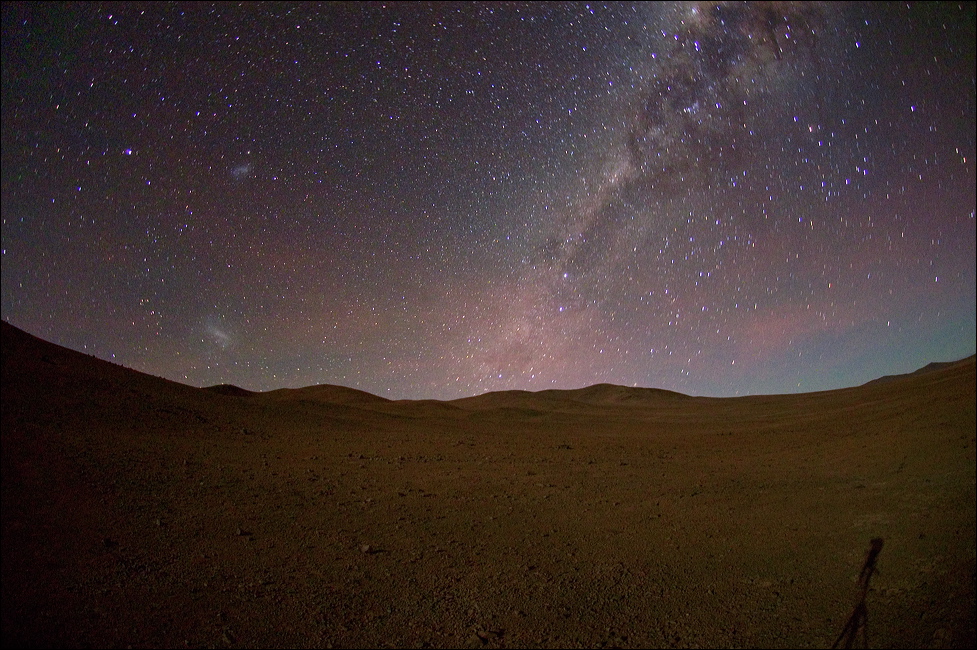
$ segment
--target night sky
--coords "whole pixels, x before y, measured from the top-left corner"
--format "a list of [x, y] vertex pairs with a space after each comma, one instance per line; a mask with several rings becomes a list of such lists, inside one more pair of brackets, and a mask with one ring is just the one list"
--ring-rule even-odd
[[231, 383], [254, 391], [328, 383], [356, 387], [385, 397], [447, 399], [502, 389], [574, 388], [604, 382], [718, 396], [834, 389], [975, 353], [975, 5], [928, 3], [397, 4], [4, 3], [2, 18], [2, 318], [39, 337], [145, 372], [197, 386]]

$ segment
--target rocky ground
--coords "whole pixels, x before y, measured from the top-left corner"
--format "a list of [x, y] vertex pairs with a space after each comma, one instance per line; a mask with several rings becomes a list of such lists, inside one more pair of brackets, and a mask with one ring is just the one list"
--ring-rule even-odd
[[857, 580], [872, 537], [885, 540], [865, 602], [870, 647], [973, 647], [975, 640], [975, 359], [852, 389], [804, 395], [715, 399], [612, 386], [538, 393], [498, 393], [451, 402], [393, 402], [338, 386], [254, 394], [231, 387], [197, 389], [150, 377], [44, 343], [4, 323], [2, 381], [2, 629], [4, 646], [126, 647], [830, 647], [856, 604]]

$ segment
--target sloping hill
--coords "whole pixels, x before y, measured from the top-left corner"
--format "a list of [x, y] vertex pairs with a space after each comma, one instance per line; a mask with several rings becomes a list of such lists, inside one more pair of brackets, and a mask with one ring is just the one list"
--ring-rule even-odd
[[971, 356], [957, 361], [947, 362], [933, 362], [913, 372], [899, 375], [887, 375], [870, 381], [863, 385], [867, 385], [882, 384], [891, 382], [895, 380], [903, 380], [908, 378], [940, 371], [956, 367], [966, 367], [968, 363], [973, 366], [976, 355]]
[[365, 407], [376, 406], [390, 402], [390, 400], [356, 389], [335, 385], [324, 384], [296, 389], [278, 389], [262, 394], [263, 398], [271, 400], [288, 400], [318, 402], [328, 404], [338, 404]]

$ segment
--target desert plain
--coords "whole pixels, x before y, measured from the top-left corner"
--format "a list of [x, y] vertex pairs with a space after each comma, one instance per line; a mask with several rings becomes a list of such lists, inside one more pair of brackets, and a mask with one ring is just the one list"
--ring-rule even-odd
[[845, 389], [816, 393], [717, 399], [608, 385], [561, 391], [491, 393], [454, 401], [392, 401], [337, 385], [253, 393], [231, 386], [195, 388], [132, 371], [49, 343], [2, 323], [2, 643], [13, 647], [831, 647], [858, 602], [858, 579], [871, 539], [884, 539], [864, 602], [865, 625], [855, 642], [873, 647], [973, 647], [975, 643], [975, 357]]

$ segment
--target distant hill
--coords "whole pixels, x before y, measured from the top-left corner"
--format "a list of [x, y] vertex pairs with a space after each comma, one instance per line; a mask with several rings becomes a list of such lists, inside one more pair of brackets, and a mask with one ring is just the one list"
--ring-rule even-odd
[[909, 377], [923, 375], [953, 367], [954, 366], [969, 363], [973, 364], [975, 359], [975, 355], [970, 356], [957, 361], [945, 362], [933, 362], [912, 372], [903, 374], [883, 376], [865, 383], [864, 386], [879, 384], [883, 384]]
[[364, 391], [343, 386], [326, 384], [312, 386], [294, 389], [279, 389], [263, 393], [262, 396], [267, 399], [288, 400], [295, 400], [348, 405], [361, 407], [387, 403], [391, 400]]
[[658, 406], [678, 400], [694, 399], [689, 396], [679, 393], [659, 389], [628, 387], [610, 384], [598, 384], [578, 389], [549, 389], [536, 392], [516, 390], [490, 392], [481, 395], [453, 400], [450, 403], [463, 409], [476, 411], [499, 410], [506, 410], [514, 414], [532, 415], [535, 411], [558, 411], [571, 413], [589, 410], [593, 407], [639, 407]]
[[[425, 403], [428, 409], [436, 400], [390, 400], [365, 391], [343, 386], [325, 384], [293, 389], [279, 389], [266, 392], [255, 392], [229, 384], [221, 384], [199, 389], [123, 367], [40, 339], [2, 320], [2, 344], [4, 364], [15, 354], [23, 360], [48, 365], [78, 365], [77, 369], [87, 368], [88, 373], [111, 376], [120, 381], [128, 374], [131, 380], [163, 382], [189, 390], [240, 398], [260, 397], [264, 400], [317, 402], [390, 412], [397, 409], [408, 409], [418, 412]], [[646, 407], [695, 398], [681, 393], [655, 388], [631, 387], [602, 383], [576, 389], [552, 389], [537, 391], [510, 390], [490, 392], [474, 396], [439, 402], [441, 411], [448, 406], [466, 411], [513, 409], [523, 412], [542, 410], [573, 412], [592, 406], [623, 406]], [[974, 363], [975, 355], [956, 361], [931, 363], [911, 373], [884, 376], [867, 382], [862, 386], [877, 385], [945, 370], [961, 364]]]
[[221, 384], [204, 388], [211, 392], [222, 395], [238, 397], [248, 397], [257, 393], [230, 384]]

